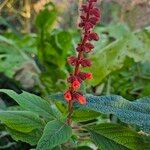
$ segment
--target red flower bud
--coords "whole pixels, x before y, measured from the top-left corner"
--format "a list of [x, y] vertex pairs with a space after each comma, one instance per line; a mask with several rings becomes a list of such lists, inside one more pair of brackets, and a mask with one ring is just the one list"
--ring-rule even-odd
[[78, 44], [78, 47], [75, 49], [79, 52], [80, 52], [84, 50], [84, 46], [82, 44]]
[[100, 16], [100, 12], [98, 8], [94, 8], [90, 10], [90, 15], [93, 15], [99, 18]]
[[88, 10], [88, 6], [85, 4], [84, 3], [81, 7], [81, 11], [87, 12]]
[[86, 73], [86, 78], [88, 79], [92, 79], [93, 77], [92, 73]]
[[77, 58], [74, 56], [70, 56], [69, 58], [68, 56], [67, 62], [73, 66], [75, 66], [77, 63]]
[[70, 91], [69, 90], [65, 92], [64, 95], [65, 100], [68, 101], [72, 100], [72, 96]]
[[75, 79], [72, 84], [73, 89], [79, 89], [80, 87], [80, 82], [76, 79]]
[[91, 43], [87, 43], [86, 42], [84, 51], [87, 52], [87, 53], [91, 51], [94, 47]]
[[79, 103], [82, 104], [86, 104], [86, 98], [84, 96], [80, 95], [78, 98]]
[[81, 15], [80, 17], [83, 21], [87, 18], [85, 16]]
[[94, 25], [98, 24], [96, 23], [99, 22], [99, 18], [97, 17], [92, 17], [88, 20]]
[[86, 73], [82, 72], [79, 72], [78, 74], [78, 78], [82, 79], [80, 80], [85, 80], [86, 78]]
[[86, 59], [83, 59], [79, 61], [82, 67], [90, 67], [92, 64], [90, 60]]
[[70, 75], [67, 79], [67, 80], [69, 83], [73, 83], [74, 80], [75, 82], [76, 77], [72, 75]]
[[94, 33], [90, 33], [89, 35], [89, 39], [90, 41], [93, 40], [98, 41], [99, 39], [99, 38], [98, 34], [93, 32]]
[[84, 30], [88, 30], [92, 28], [93, 28], [93, 24], [89, 22], [86, 22], [84, 28], [86, 29]]

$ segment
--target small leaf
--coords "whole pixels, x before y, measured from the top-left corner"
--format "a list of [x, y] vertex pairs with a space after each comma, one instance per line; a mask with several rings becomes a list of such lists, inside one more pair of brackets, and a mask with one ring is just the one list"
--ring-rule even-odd
[[7, 126], [12, 129], [14, 129], [21, 132], [26, 132], [24, 133], [30, 132], [35, 129], [42, 128], [44, 124], [42, 120], [35, 114], [29, 111], [0, 111], [0, 120]]
[[70, 139], [71, 135], [71, 127], [59, 121], [55, 120], [54, 121], [50, 121], [46, 126], [45, 128], [42, 136], [38, 143], [37, 148], [37, 150], [49, 150], [55, 147], [56, 146], [66, 142]]
[[149, 150], [150, 148], [150, 143], [145, 140], [146, 137], [142, 136], [141, 136], [135, 132], [126, 127], [124, 127], [120, 125], [116, 124], [105, 123], [103, 124], [102, 124], [90, 126], [88, 128], [91, 134], [92, 138], [99, 147], [104, 150], [139, 150], [143, 149], [144, 150]]

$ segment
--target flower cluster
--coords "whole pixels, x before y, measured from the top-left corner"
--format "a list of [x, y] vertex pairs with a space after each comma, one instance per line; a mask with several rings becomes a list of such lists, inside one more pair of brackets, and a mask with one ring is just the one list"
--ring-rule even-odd
[[85, 104], [86, 103], [86, 99], [80, 91], [79, 93], [79, 89], [82, 82], [87, 79], [92, 79], [92, 73], [87, 73], [80, 71], [80, 66], [83, 67], [90, 67], [92, 64], [90, 60], [84, 57], [85, 53], [87, 53], [91, 52], [94, 47], [94, 46], [91, 42], [92, 40], [97, 41], [99, 40], [99, 36], [94, 32], [92, 30], [99, 21], [100, 19], [100, 13], [99, 9], [95, 7], [95, 2], [96, 4], [97, 0], [88, 0], [87, 3], [82, 5], [81, 8], [81, 14], [80, 19], [81, 17], [81, 21], [79, 24], [80, 29], [81, 27], [82, 33], [82, 37], [81, 41], [78, 45], [76, 49], [77, 53], [78, 51], [78, 56], [72, 56], [68, 58], [68, 63], [73, 66], [75, 68], [73, 73], [71, 73], [67, 80], [70, 84], [70, 86], [68, 90], [64, 92], [64, 97], [68, 102], [76, 100], [77, 101], [81, 104]]

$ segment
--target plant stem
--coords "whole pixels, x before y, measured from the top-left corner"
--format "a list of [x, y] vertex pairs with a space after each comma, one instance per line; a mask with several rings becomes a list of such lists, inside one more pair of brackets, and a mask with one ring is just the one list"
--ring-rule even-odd
[[69, 112], [67, 120], [67, 124], [70, 125], [71, 125], [72, 121], [71, 118], [73, 111], [73, 101], [71, 101], [73, 100], [69, 101], [68, 108], [68, 112]]

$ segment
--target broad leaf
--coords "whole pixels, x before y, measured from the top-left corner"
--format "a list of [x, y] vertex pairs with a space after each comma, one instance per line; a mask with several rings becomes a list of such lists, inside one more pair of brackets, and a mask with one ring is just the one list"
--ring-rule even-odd
[[[87, 100], [87, 104], [85, 105], [76, 104], [75, 106], [84, 109], [89, 109], [98, 112], [106, 114], [113, 114], [117, 116], [121, 121], [134, 125], [138, 125], [140, 128], [146, 132], [150, 132], [150, 97], [146, 97], [132, 102], [127, 100], [120, 96], [115, 95], [105, 96], [98, 96], [86, 95]], [[65, 101], [63, 97], [63, 94], [60, 93], [55, 95], [50, 96], [50, 99], [53, 100], [60, 100], [65, 103]]]
[[39, 140], [42, 135], [42, 132], [40, 130], [36, 129], [30, 132], [26, 133], [21, 132], [10, 128], [7, 128], [8, 131], [13, 139], [17, 141], [21, 141], [29, 143], [31, 145], [36, 145], [37, 144]]
[[2, 123], [6, 124], [6, 126], [10, 127], [8, 128], [14, 129], [21, 132], [26, 132], [24, 133], [30, 132], [35, 129], [42, 128], [44, 124], [44, 123], [38, 116], [33, 113], [29, 111], [0, 111], [0, 119]]
[[49, 150], [55, 147], [56, 146], [66, 142], [70, 139], [71, 135], [71, 127], [59, 121], [55, 120], [54, 121], [50, 121], [46, 126], [45, 128], [42, 136], [38, 143], [37, 148], [37, 150]]
[[147, 138], [143, 136], [142, 136], [126, 127], [124, 127], [120, 125], [116, 124], [104, 123], [105, 124], [101, 124], [88, 127], [89, 132], [90, 131], [92, 138], [99, 147], [104, 150], [139, 150], [143, 149], [144, 150], [149, 150], [150, 148], [150, 143], [143, 138]]
[[0, 92], [6, 93], [8, 95], [16, 101], [20, 106], [26, 110], [32, 111], [32, 112], [36, 113], [41, 116], [44, 116], [45, 118], [52, 119], [56, 118], [55, 113], [54, 113], [52, 108], [51, 108], [49, 103], [45, 100], [40, 97], [30, 93], [24, 91], [20, 94], [18, 94], [15, 92], [11, 90], [3, 89], [1, 89]]

